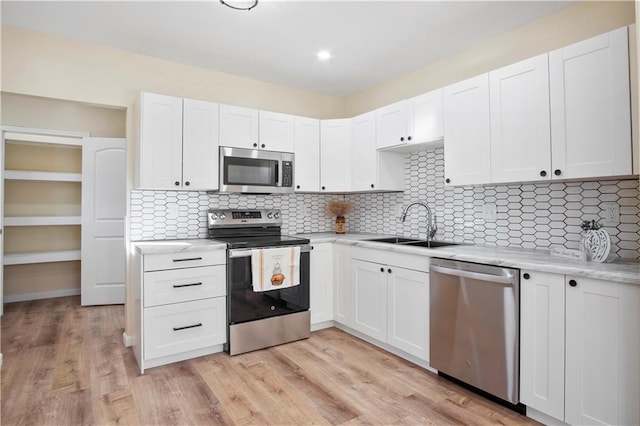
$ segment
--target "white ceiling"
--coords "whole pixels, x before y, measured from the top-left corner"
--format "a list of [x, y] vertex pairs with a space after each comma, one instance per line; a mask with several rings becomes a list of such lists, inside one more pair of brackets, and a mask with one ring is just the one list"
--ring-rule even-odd
[[[77, 40], [105, 45], [120, 49], [305, 90], [336, 96], [346, 96], [378, 84], [406, 72], [451, 55], [474, 44], [562, 9], [573, 2], [541, 1], [261, 1], [256, 8], [248, 12], [229, 9], [216, 0], [195, 2], [179, 1], [98, 2], [76, 1], [3, 1], [1, 7], [1, 19], [3, 23], [41, 32], [54, 34]], [[315, 55], [319, 49], [329, 49], [334, 56], [329, 62], [320, 62]]]

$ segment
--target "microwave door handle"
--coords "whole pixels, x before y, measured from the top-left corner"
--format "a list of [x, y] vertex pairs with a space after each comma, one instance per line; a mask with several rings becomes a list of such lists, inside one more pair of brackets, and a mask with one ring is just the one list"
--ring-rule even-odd
[[275, 170], [276, 180], [275, 182], [276, 186], [279, 186], [280, 178], [280, 173], [279, 162], [276, 162], [275, 166]]

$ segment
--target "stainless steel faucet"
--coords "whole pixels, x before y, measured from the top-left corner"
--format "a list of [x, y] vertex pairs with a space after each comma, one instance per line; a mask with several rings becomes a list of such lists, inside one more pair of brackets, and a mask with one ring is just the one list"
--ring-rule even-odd
[[403, 223], [406, 221], [407, 214], [411, 207], [415, 205], [419, 205], [424, 207], [427, 211], [427, 240], [431, 240], [434, 236], [437, 230], [437, 226], [435, 222], [435, 214], [433, 214], [430, 208], [426, 203], [422, 202], [412, 202], [404, 208], [400, 218]]

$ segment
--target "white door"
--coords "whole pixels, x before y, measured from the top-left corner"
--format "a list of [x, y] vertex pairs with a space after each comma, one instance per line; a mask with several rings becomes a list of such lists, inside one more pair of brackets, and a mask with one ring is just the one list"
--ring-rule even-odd
[[544, 180], [551, 179], [551, 150], [549, 98], [548, 54], [544, 54], [489, 72], [490, 86], [491, 152], [491, 182], [514, 182]]
[[250, 149], [256, 149], [259, 147], [258, 132], [258, 110], [247, 108], [220, 104], [220, 145], [223, 146]]
[[288, 152], [294, 152], [294, 117], [291, 115], [266, 111], [259, 111], [259, 132], [260, 148], [271, 151]]
[[141, 116], [138, 167], [138, 183], [137, 187], [147, 189], [174, 189], [182, 187], [182, 111], [183, 99], [179, 98], [151, 93], [141, 93]]
[[526, 405], [559, 420], [564, 420], [565, 376], [565, 298], [564, 275], [553, 274], [535, 271], [522, 271], [521, 276], [520, 298], [521, 302], [520, 322], [520, 401]]
[[376, 129], [376, 116], [374, 111], [350, 119], [352, 123], [351, 168], [352, 190], [357, 191], [371, 190], [375, 189], [377, 182], [377, 168]]
[[332, 260], [333, 256], [332, 249], [333, 244], [328, 243], [324, 244], [314, 244], [310, 256], [310, 304], [311, 324], [315, 324], [333, 320], [333, 269]]
[[433, 91], [417, 96], [406, 101], [407, 131], [407, 144], [427, 142], [442, 139], [444, 134], [443, 107], [443, 89], [438, 89]]
[[428, 362], [429, 350], [429, 274], [424, 272], [390, 266], [387, 271], [388, 275], [388, 320], [387, 343]]
[[351, 264], [352, 268], [353, 320], [352, 328], [364, 334], [374, 338], [382, 342], [386, 342], [387, 332], [387, 269], [385, 266], [375, 263], [358, 260], [353, 259]]
[[317, 119], [301, 117], [295, 117], [294, 122], [295, 147], [294, 151], [295, 155], [295, 160], [294, 164], [295, 172], [294, 180], [296, 191], [309, 192], [309, 191], [316, 192], [320, 190], [320, 121]]
[[622, 28], [549, 53], [551, 120], [554, 178], [576, 178], [624, 175], [631, 174], [631, 143], [629, 69], [627, 27]]
[[593, 279], [566, 276], [566, 358], [565, 421], [570, 424], [640, 425], [640, 330], [640, 286], [632, 284], [623, 284]]
[[406, 110], [405, 101], [402, 101], [380, 108], [376, 110], [377, 134], [377, 148], [380, 149], [407, 143], [406, 136]]
[[125, 139], [100, 138], [83, 138], [82, 174], [81, 241], [81, 305], [123, 304], [125, 300], [125, 243], [124, 239], [126, 204], [126, 143]]
[[182, 181], [184, 189], [199, 190], [213, 190], [218, 189], [218, 171], [219, 163], [218, 159], [219, 117], [219, 104], [189, 99], [183, 99], [183, 120]]
[[444, 129], [445, 183], [453, 185], [469, 185], [487, 183], [491, 182], [490, 165], [491, 156], [490, 145], [489, 84], [488, 73], [454, 84], [444, 88]]
[[351, 187], [351, 154], [350, 150], [351, 140], [351, 119], [334, 119], [321, 121], [321, 190], [334, 192], [339, 191], [348, 191]]

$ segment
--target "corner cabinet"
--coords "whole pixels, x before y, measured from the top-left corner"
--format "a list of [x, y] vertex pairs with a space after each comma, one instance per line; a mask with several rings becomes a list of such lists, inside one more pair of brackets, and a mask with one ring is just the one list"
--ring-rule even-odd
[[139, 131], [136, 187], [143, 189], [165, 189], [211, 190], [218, 188], [218, 104], [190, 99], [185, 99], [150, 93], [142, 93], [139, 108]]
[[640, 357], [640, 286], [586, 278], [549, 274], [533, 271], [521, 271], [521, 401], [529, 407], [553, 418], [572, 424], [640, 424]]
[[350, 190], [351, 186], [351, 119], [334, 119], [332, 120], [322, 120], [320, 124], [320, 172], [321, 192], [345, 192]]
[[444, 114], [445, 118], [444, 129], [445, 185], [469, 185], [491, 183], [491, 153], [490, 130], [489, 97], [489, 78], [487, 73], [479, 76], [453, 84], [444, 88]]
[[133, 302], [133, 322], [132, 347], [142, 374], [149, 368], [222, 351], [223, 345], [227, 342], [226, 291], [226, 254], [225, 250], [183, 252], [150, 254], [141, 254], [136, 248], [132, 264]]
[[295, 190], [301, 192], [318, 192], [320, 188], [320, 120], [311, 118], [299, 117], [294, 117], [294, 150], [295, 156], [294, 169], [295, 175], [294, 180], [295, 186]]

